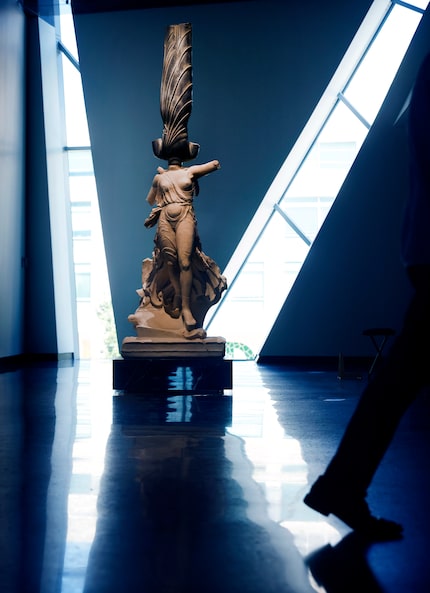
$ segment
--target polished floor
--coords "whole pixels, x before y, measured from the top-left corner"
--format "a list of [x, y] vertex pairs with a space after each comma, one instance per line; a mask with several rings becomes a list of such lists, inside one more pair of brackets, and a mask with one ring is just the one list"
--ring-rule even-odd
[[112, 391], [112, 361], [79, 361], [74, 364], [40, 364], [18, 369], [4, 369], [0, 374], [0, 589], [2, 593], [395, 593], [426, 593], [430, 590], [429, 527], [430, 396], [425, 392], [407, 413], [372, 486], [368, 499], [375, 512], [404, 523], [405, 537], [401, 541], [364, 546], [340, 521], [320, 516], [301, 503], [311, 481], [321, 472], [332, 454], [366, 379], [338, 380], [336, 369], [320, 371], [240, 362], [233, 363], [233, 390], [222, 395], [125, 395]]

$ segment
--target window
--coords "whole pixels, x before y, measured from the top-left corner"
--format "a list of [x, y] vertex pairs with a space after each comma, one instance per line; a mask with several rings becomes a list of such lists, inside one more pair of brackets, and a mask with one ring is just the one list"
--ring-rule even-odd
[[80, 75], [73, 19], [69, 6], [63, 7], [60, 17], [60, 39], [59, 46], [63, 76], [66, 132], [67, 145], [65, 149], [68, 157], [69, 175], [69, 189], [72, 223], [73, 245], [73, 254], [75, 277], [80, 358], [110, 358], [118, 355], [117, 340], [113, 315], [96, 186], [81, 78]]
[[[212, 335], [224, 335], [228, 342], [246, 345], [240, 352], [232, 348], [226, 350], [241, 358], [253, 358], [257, 357], [288, 295], [316, 237], [376, 117], [428, 3], [422, 0], [408, 2], [376, 0], [373, 4], [308, 123], [268, 191], [224, 272], [229, 281], [229, 288], [219, 304], [210, 311], [207, 318], [207, 329]], [[253, 298], [252, 271], [257, 264], [261, 270], [259, 294], [264, 293], [264, 298]], [[258, 319], [258, 323], [250, 324], [248, 319]]]

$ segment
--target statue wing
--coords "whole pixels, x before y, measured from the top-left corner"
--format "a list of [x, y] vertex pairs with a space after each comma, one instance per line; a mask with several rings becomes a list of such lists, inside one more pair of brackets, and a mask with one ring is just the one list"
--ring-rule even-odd
[[160, 99], [160, 110], [164, 126], [163, 131], [163, 143], [165, 147], [171, 147], [183, 142], [188, 142], [187, 124], [191, 114], [192, 102], [192, 75], [191, 52], [191, 23], [169, 25], [164, 44], [164, 59], [161, 84]]

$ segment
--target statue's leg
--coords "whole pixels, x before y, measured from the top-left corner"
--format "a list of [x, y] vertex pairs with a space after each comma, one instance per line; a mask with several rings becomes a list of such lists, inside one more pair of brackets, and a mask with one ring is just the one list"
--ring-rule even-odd
[[175, 231], [171, 224], [161, 215], [158, 226], [157, 238], [159, 247], [163, 260], [166, 264], [170, 282], [174, 290], [174, 294], [172, 306], [172, 312], [175, 317], [179, 317], [181, 309], [181, 290], [180, 277], [176, 244], [176, 236]]
[[187, 216], [177, 225], [176, 232], [176, 242], [178, 259], [180, 274], [180, 287], [182, 298], [182, 316], [187, 330], [191, 330], [197, 328], [197, 323], [191, 311], [191, 290], [193, 278], [191, 267], [191, 254], [194, 246], [195, 228], [195, 223], [192, 216]]
[[181, 294], [181, 284], [179, 278], [178, 271], [177, 262], [172, 260], [171, 258], [167, 258], [167, 267], [170, 281], [174, 289], [174, 294], [172, 308], [172, 312], [176, 318], [176, 313], [178, 317], [181, 310], [182, 303]]

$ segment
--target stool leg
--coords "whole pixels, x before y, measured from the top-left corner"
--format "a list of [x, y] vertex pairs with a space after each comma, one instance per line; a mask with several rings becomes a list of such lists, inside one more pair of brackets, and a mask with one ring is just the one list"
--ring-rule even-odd
[[370, 377], [373, 372], [377, 363], [382, 356], [383, 349], [388, 338], [387, 336], [384, 336], [380, 344], [378, 344], [378, 343], [374, 337], [375, 336], [371, 336], [371, 338], [377, 352], [370, 368], [368, 373]]

